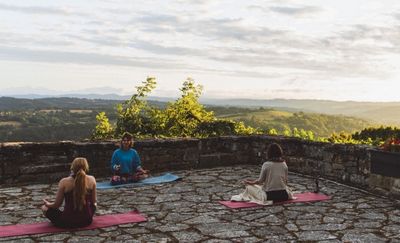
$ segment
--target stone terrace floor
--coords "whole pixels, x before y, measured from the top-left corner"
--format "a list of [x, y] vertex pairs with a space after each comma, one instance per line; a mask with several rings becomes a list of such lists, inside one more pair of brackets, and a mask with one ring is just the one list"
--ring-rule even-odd
[[[239, 183], [242, 179], [258, 177], [259, 167], [237, 166], [189, 171], [175, 171], [183, 180], [167, 184], [130, 188], [124, 188], [98, 191], [98, 215], [130, 211], [136, 209], [148, 217], [147, 223], [129, 224], [93, 230], [52, 234], [33, 235], [20, 237], [0, 238], [0, 242], [27, 242], [191, 242], [357, 242], [400, 242], [400, 209], [396, 208], [396, 203], [346, 186], [327, 181], [321, 181], [321, 192], [333, 196], [332, 200], [320, 202], [292, 204], [233, 210], [219, 204], [218, 200], [228, 200], [230, 196], [242, 192], [243, 186]], [[0, 187], [0, 225], [46, 221], [39, 209], [42, 198], [47, 196], [54, 197], [57, 184], [49, 185], [39, 184], [19, 187]], [[314, 185], [313, 180], [294, 174], [289, 174], [290, 186], [297, 192], [313, 191]]]

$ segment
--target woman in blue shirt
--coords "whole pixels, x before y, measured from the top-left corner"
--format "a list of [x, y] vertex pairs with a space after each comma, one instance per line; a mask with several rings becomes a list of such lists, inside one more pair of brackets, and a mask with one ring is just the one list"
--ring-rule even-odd
[[123, 134], [121, 141], [120, 148], [114, 151], [111, 162], [111, 168], [114, 176], [112, 177], [111, 184], [118, 184], [138, 181], [148, 177], [148, 171], [144, 170], [141, 166], [141, 161], [139, 156], [136, 150], [132, 149], [133, 141], [132, 135], [127, 132]]

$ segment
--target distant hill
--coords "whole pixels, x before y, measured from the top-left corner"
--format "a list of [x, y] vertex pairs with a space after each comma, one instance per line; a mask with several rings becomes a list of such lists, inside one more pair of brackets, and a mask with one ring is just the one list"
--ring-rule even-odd
[[341, 102], [337, 101], [317, 100], [271, 99], [273, 100], [240, 99], [203, 99], [202, 103], [211, 105], [224, 106], [251, 107], [270, 107], [278, 109], [276, 110], [298, 111], [337, 115], [343, 115], [357, 117], [379, 123], [390, 125], [400, 125], [400, 102], [363, 102], [345, 101]]
[[[114, 109], [116, 105], [123, 102], [123, 100], [96, 99], [82, 98], [60, 97], [43, 98], [35, 99], [18, 98], [8, 97], [0, 97], [0, 111], [19, 111], [32, 110], [55, 109], [80, 109], [99, 110], [106, 109], [104, 110]], [[154, 101], [148, 101], [152, 104], [158, 106], [164, 106], [166, 102]]]
[[[200, 102], [209, 106], [225, 106], [250, 108], [267, 107], [292, 112], [300, 112], [298, 111], [335, 115], [342, 115], [356, 117], [382, 124], [400, 126], [400, 102], [361, 102], [347, 101], [309, 100], [281, 99], [264, 100], [254, 99], [215, 99], [201, 98]], [[9, 110], [41, 109], [56, 108], [75, 109], [79, 108], [84, 109], [104, 109], [114, 107], [118, 103], [129, 98], [128, 96], [121, 96], [114, 94], [99, 95], [95, 94], [81, 95], [83, 94], [75, 94], [81, 98], [51, 97], [35, 99], [19, 99], [8, 97], [0, 97], [0, 111]], [[154, 97], [150, 96], [149, 101], [156, 105], [164, 106], [166, 102], [172, 101], [176, 98], [164, 97]], [[36, 97], [33, 93], [30, 97]], [[74, 93], [69, 95], [74, 96]]]
[[264, 130], [274, 129], [281, 134], [286, 130], [293, 130], [293, 128], [302, 129], [313, 132], [315, 136], [327, 137], [334, 133], [338, 133], [343, 132], [352, 133], [374, 125], [372, 122], [358, 118], [340, 115], [330, 115], [313, 113], [295, 112], [276, 110], [273, 108], [261, 108], [255, 109], [247, 108], [234, 108], [210, 107], [210, 109], [214, 111], [217, 117], [241, 121], [250, 126]]
[[131, 96], [123, 96], [115, 94], [79, 94], [69, 93], [71, 94], [55, 95], [51, 95], [31, 94], [13, 95], [9, 96], [7, 95], [3, 95], [3, 97], [10, 97], [22, 99], [33, 99], [52, 98], [61, 98], [65, 97], [72, 98], [96, 99], [115, 100], [125, 100], [129, 98]]
[[[106, 111], [107, 117], [114, 123], [117, 117], [115, 106], [123, 100], [94, 99], [61, 97], [57, 98], [22, 99], [7, 97], [0, 97], [0, 141], [55, 141], [69, 139], [78, 140], [88, 138], [96, 123], [96, 114], [100, 111]], [[220, 100], [216, 101], [202, 100], [208, 110], [214, 111], [217, 117], [241, 121], [248, 125], [265, 130], [275, 129], [279, 132], [294, 128], [310, 130], [319, 136], [328, 136], [333, 132], [351, 132], [360, 130], [373, 124], [370, 119], [362, 119], [349, 116], [338, 115], [341, 110], [345, 110], [345, 103], [325, 101], [304, 101], [282, 100], [258, 100], [251, 104], [251, 100]], [[368, 116], [368, 112], [374, 112], [383, 116], [388, 114], [390, 106], [380, 107], [372, 102], [368, 107], [372, 110], [367, 110], [359, 103], [348, 102], [349, 106], [352, 110], [347, 113]], [[149, 103], [159, 107], [165, 107], [168, 101], [174, 100], [171, 98], [150, 97]], [[337, 115], [318, 114], [314, 112], [300, 112], [318, 110], [322, 113], [329, 111], [339, 113]], [[327, 108], [322, 110], [319, 106]]]

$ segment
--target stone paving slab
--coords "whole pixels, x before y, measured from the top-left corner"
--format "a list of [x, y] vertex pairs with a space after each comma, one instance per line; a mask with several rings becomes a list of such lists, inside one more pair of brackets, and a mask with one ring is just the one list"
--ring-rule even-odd
[[[395, 202], [336, 183], [323, 180], [321, 182], [321, 192], [332, 196], [331, 200], [321, 202], [290, 204], [258, 208], [230, 209], [218, 203], [219, 200], [229, 200], [232, 195], [240, 193], [244, 187], [239, 183], [243, 178], [257, 178], [260, 168], [256, 166], [235, 166], [189, 171], [177, 171], [173, 173], [181, 176], [183, 180], [166, 184], [137, 187], [130, 187], [98, 191], [98, 208], [97, 215], [126, 212], [136, 209], [148, 217], [148, 221], [137, 224], [128, 224], [92, 230], [4, 238], [0, 238], [0, 242], [222, 242], [375, 242], [400, 242], [400, 210]], [[50, 185], [35, 185], [8, 187], [0, 186], [0, 225], [41, 222], [46, 220], [39, 210], [43, 197], [54, 197], [57, 189], [57, 183]], [[290, 185], [295, 192], [313, 191], [314, 186], [313, 180], [297, 174], [289, 174]]]

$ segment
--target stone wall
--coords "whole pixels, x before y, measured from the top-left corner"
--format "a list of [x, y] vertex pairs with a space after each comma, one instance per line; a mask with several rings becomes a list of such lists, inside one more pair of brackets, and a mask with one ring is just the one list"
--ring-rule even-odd
[[[199, 139], [161, 139], [136, 141], [134, 147], [140, 154], [144, 167], [154, 172], [173, 170], [204, 168], [237, 164], [261, 164], [267, 146], [274, 141], [282, 145], [290, 171], [298, 172], [315, 176], [315, 175], [367, 189], [380, 190], [386, 193], [395, 193], [392, 187], [397, 183], [395, 178], [390, 178], [370, 173], [371, 149], [366, 146], [344, 145], [310, 142], [297, 139], [275, 136], [233, 136]], [[118, 146], [118, 142], [98, 142], [94, 143], [86, 142], [30, 143], [0, 143], [0, 184], [20, 183], [53, 182], [64, 176], [68, 175], [69, 166], [73, 158], [80, 156], [87, 158], [90, 164], [92, 174], [98, 177], [108, 176], [110, 172], [109, 167], [110, 159], [113, 152]]]

